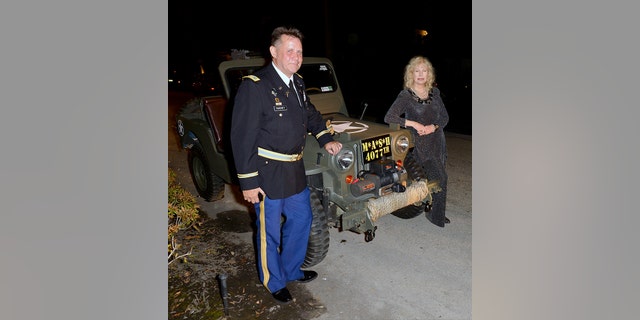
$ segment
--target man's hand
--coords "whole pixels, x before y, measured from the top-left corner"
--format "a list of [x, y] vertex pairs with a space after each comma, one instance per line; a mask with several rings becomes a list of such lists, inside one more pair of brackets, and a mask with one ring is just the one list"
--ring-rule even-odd
[[331, 155], [335, 155], [341, 150], [342, 146], [343, 145], [339, 142], [335, 141], [331, 141], [324, 145], [325, 150], [331, 154]]
[[245, 201], [247, 201], [251, 203], [259, 203], [260, 201], [259, 194], [260, 196], [261, 194], [264, 199], [265, 195], [264, 191], [260, 188], [254, 188], [256, 189], [244, 190], [242, 191], [243, 195]]

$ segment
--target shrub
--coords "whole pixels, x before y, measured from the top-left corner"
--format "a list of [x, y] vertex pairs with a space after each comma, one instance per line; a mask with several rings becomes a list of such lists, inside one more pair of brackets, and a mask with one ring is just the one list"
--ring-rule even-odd
[[169, 264], [176, 258], [190, 254], [188, 253], [179, 256], [177, 250], [180, 246], [175, 240], [175, 236], [178, 231], [193, 227], [195, 222], [199, 217], [199, 207], [195, 197], [181, 186], [177, 181], [177, 177], [175, 172], [169, 168], [168, 171], [168, 240]]

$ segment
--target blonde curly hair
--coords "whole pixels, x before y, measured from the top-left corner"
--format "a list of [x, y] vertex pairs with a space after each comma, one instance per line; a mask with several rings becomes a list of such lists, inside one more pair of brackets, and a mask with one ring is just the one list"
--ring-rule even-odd
[[426, 92], [430, 92], [432, 87], [435, 82], [435, 71], [430, 61], [426, 57], [422, 56], [414, 56], [405, 67], [404, 78], [404, 85], [405, 89], [409, 89], [413, 86], [414, 82], [413, 74], [415, 69], [420, 65], [423, 64], [427, 67], [428, 72], [427, 76], [427, 80], [425, 84]]

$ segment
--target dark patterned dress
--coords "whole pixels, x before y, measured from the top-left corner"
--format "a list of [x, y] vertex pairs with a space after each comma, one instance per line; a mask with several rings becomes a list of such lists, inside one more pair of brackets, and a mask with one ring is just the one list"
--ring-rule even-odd
[[414, 128], [410, 127], [415, 143], [414, 154], [419, 163], [423, 166], [429, 181], [438, 180], [443, 191], [433, 194], [433, 206], [431, 211], [427, 213], [427, 218], [436, 225], [444, 228], [445, 218], [447, 183], [446, 163], [447, 157], [446, 141], [443, 129], [448, 123], [449, 116], [440, 95], [439, 88], [433, 87], [426, 100], [420, 99], [411, 89], [404, 89], [399, 94], [384, 117], [384, 121], [389, 124], [398, 124], [405, 128], [405, 120], [411, 120], [426, 125], [434, 124], [438, 126], [435, 132], [427, 135], [420, 136]]

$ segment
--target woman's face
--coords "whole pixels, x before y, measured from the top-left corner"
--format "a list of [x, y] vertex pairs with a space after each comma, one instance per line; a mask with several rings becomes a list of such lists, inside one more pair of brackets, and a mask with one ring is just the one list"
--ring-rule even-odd
[[414, 83], [418, 85], [423, 85], [427, 82], [428, 70], [427, 66], [424, 64], [421, 64], [417, 65], [413, 72]]

